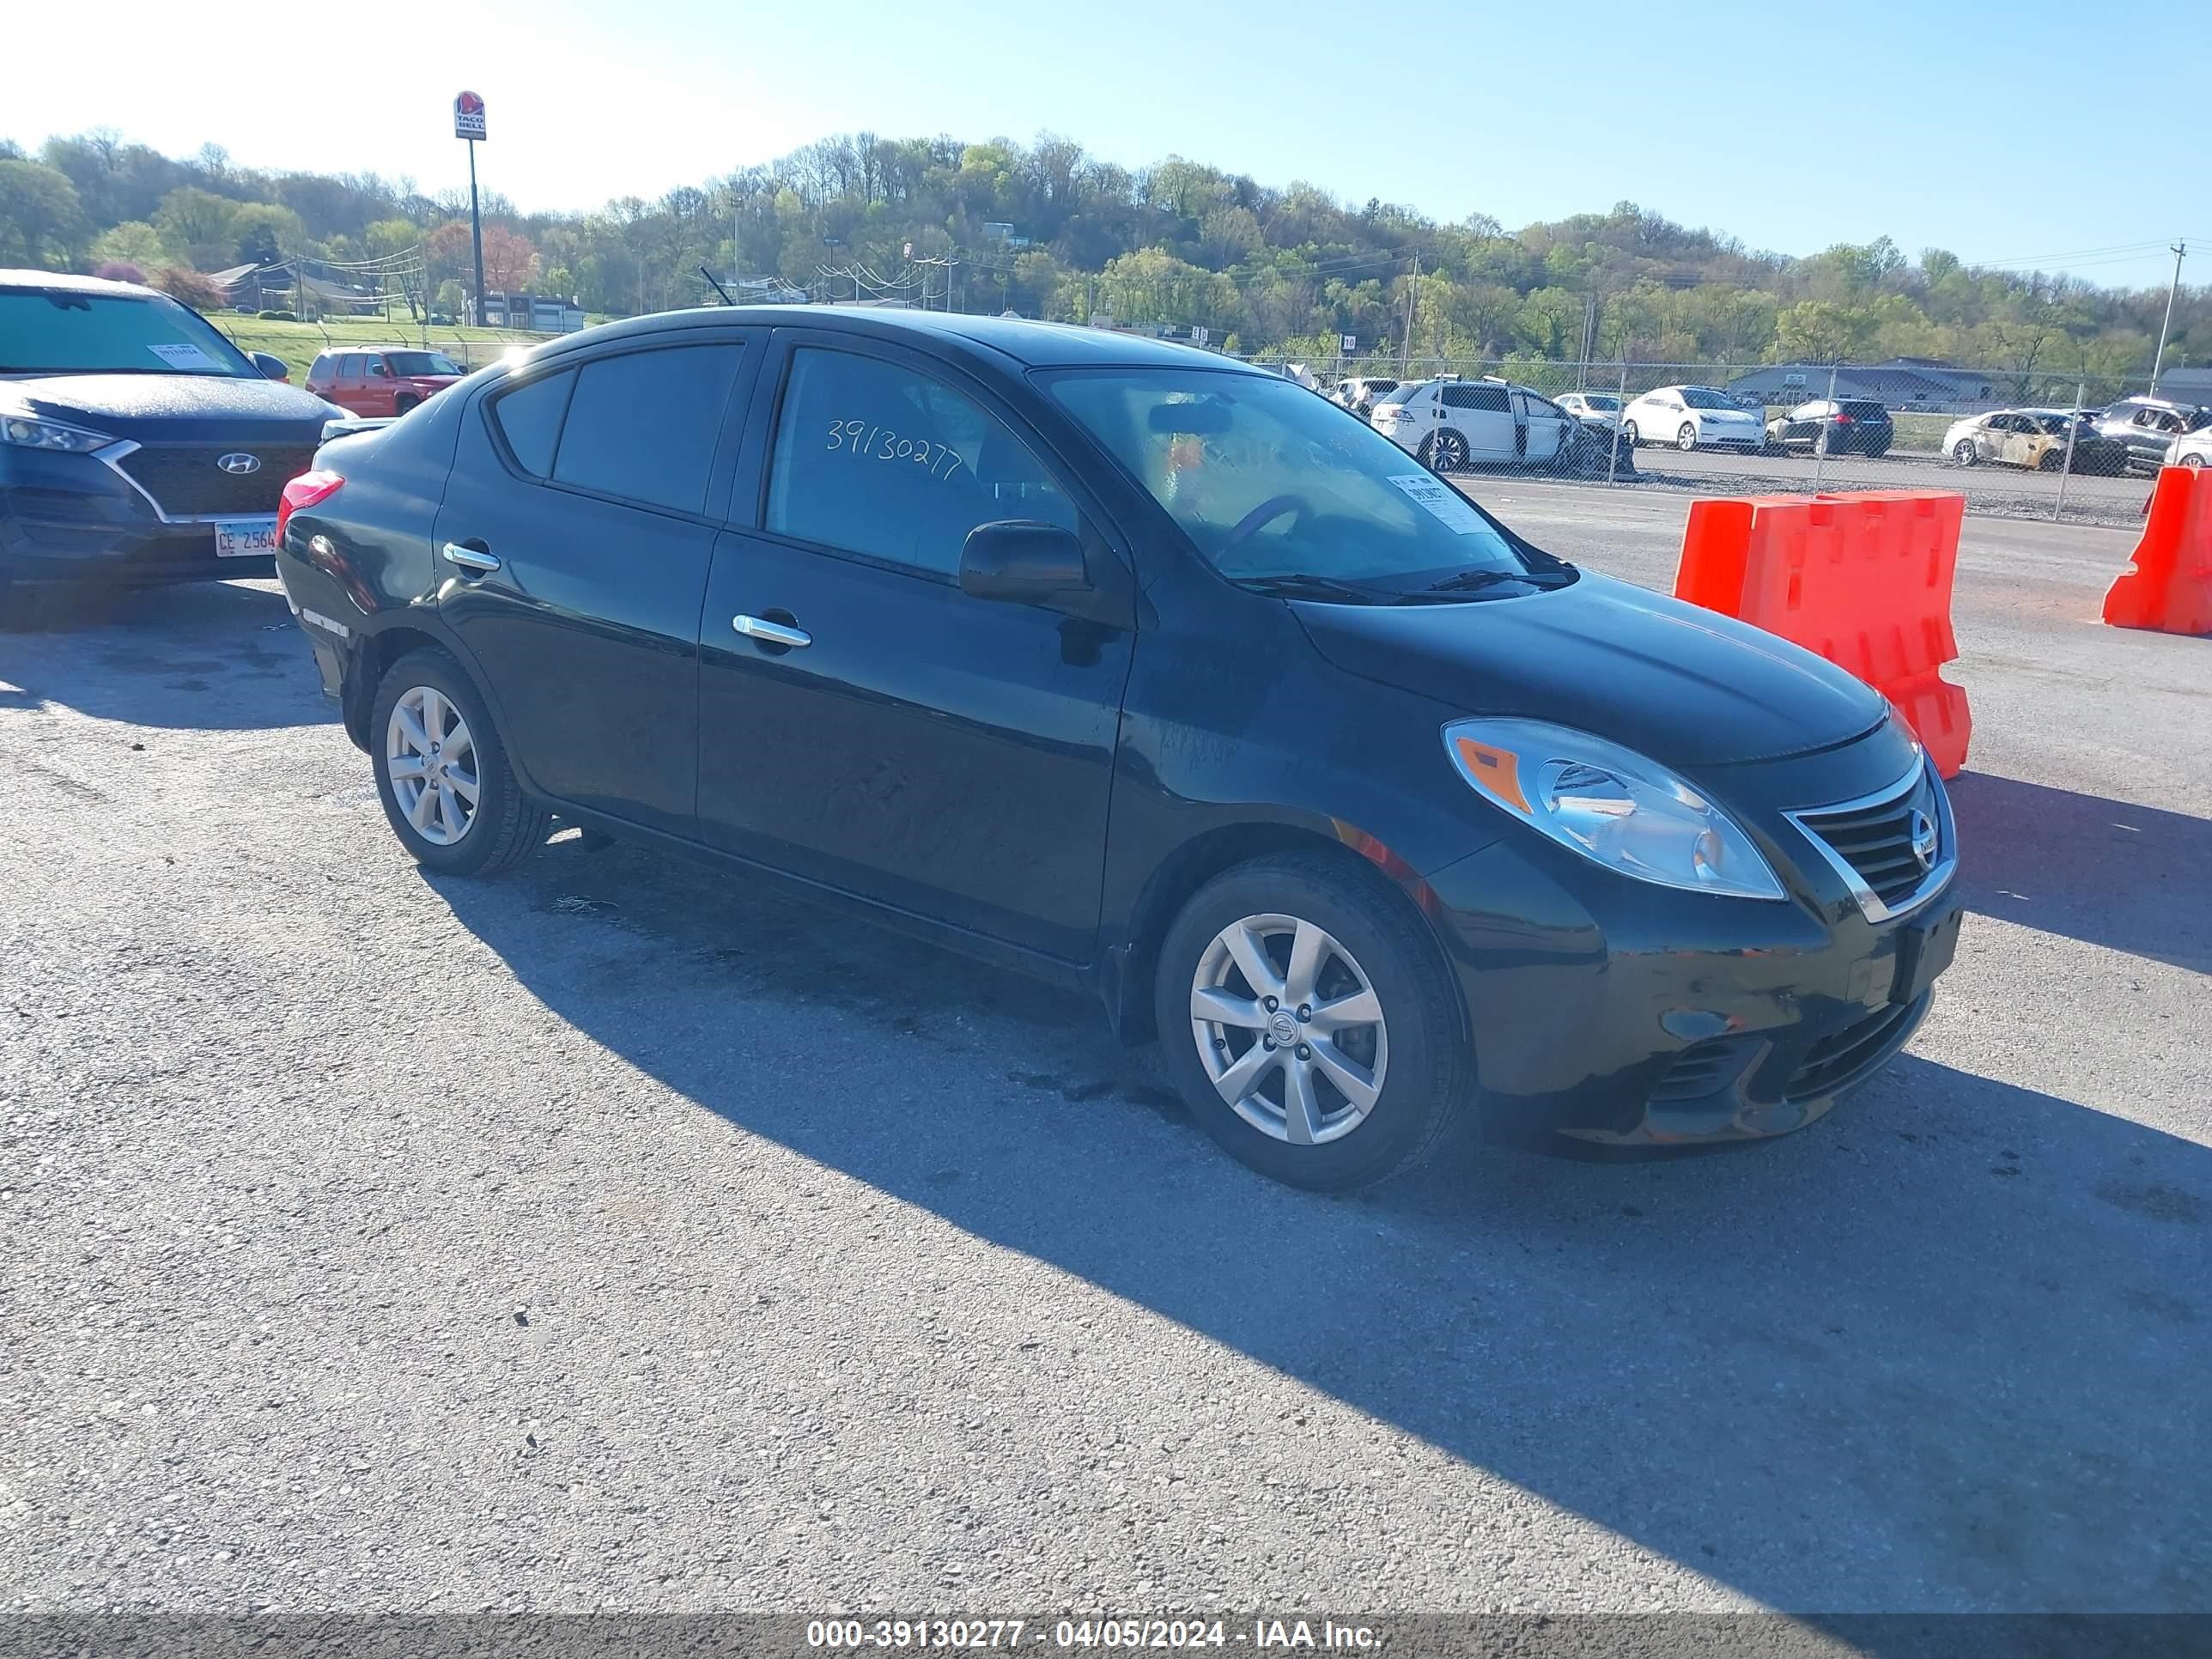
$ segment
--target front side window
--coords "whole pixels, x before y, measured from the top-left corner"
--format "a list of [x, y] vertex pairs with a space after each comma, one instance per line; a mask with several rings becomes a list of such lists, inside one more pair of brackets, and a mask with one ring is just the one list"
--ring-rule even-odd
[[[793, 355], [770, 468], [764, 528], [773, 533], [944, 576], [957, 574], [966, 537], [979, 525], [1018, 519], [1078, 529], [1076, 509], [1030, 450], [1006, 425], [969, 398], [925, 375], [890, 362], [827, 348], [801, 348]], [[1291, 387], [1319, 409], [1334, 406]]]
[[27, 374], [108, 373], [259, 378], [258, 371], [232, 343], [194, 313], [167, 296], [102, 294], [25, 288], [0, 289], [0, 374]]
[[1490, 578], [1553, 576], [1567, 568], [1514, 538], [1442, 480], [1409, 463], [1402, 449], [1362, 422], [1288, 384], [1251, 375], [1197, 369], [1128, 369], [1061, 372], [1039, 378], [1060, 403], [1180, 526], [1199, 554], [1230, 580], [1256, 584], [1302, 580], [1355, 585], [1372, 602], [1449, 585], [1470, 588]]
[[694, 514], [702, 513], [722, 420], [742, 351], [732, 343], [648, 349], [595, 360], [580, 368], [562, 429], [551, 476], [554, 481], [653, 506]]

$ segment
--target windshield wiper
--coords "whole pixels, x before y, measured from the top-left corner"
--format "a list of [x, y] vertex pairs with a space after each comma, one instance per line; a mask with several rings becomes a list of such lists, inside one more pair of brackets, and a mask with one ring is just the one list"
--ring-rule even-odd
[[1367, 605], [1377, 604], [1380, 597], [1375, 591], [1325, 576], [1300, 573], [1239, 580], [1240, 585], [1259, 592], [1275, 597], [1310, 599]]

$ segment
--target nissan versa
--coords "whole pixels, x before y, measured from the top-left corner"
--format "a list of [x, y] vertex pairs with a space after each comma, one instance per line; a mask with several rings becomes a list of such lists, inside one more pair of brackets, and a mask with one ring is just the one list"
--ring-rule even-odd
[[149, 288], [55, 273], [0, 270], [0, 620], [22, 617], [40, 590], [108, 583], [141, 584], [269, 574], [279, 495], [286, 481], [307, 466], [327, 421], [346, 412], [295, 387], [272, 383], [285, 369], [276, 357], [247, 357], [191, 309]]
[[1080, 328], [921, 313], [744, 307], [649, 317], [585, 331], [454, 387], [382, 429], [332, 441], [286, 492], [277, 568], [399, 840], [430, 872], [488, 876], [530, 854], [554, 818], [703, 856], [969, 952], [1095, 992], [1125, 1036], [1156, 1034], [1191, 1110], [1239, 1158], [1299, 1186], [1348, 1189], [1410, 1168], [1464, 1130], [1632, 1143], [1742, 1139], [1799, 1127], [1893, 1057], [1922, 1019], [1957, 937], [1952, 815], [1931, 765], [1876, 692], [1820, 659], [1737, 622], [1581, 570], [1529, 544], [1350, 414], [1297, 386], [1205, 352]]

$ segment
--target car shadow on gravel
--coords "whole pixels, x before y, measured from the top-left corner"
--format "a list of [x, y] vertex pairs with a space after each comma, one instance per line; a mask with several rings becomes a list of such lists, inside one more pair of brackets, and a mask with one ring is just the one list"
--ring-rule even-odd
[[2208, 975], [2212, 969], [2212, 820], [1968, 771], [1948, 786], [1964, 853], [1960, 883], [1969, 907], [1979, 913]]
[[[1093, 1005], [638, 851], [564, 840], [507, 883], [431, 884], [547, 1009], [733, 1130], [731, 1157], [758, 1136], [1126, 1299], [1767, 1606], [1802, 1610], [2212, 1608], [2212, 1394], [2203, 1382], [2212, 1358], [2212, 1151], [2054, 1096], [1909, 1056], [1806, 1133], [1723, 1158], [1595, 1163], [1522, 1152], [1488, 1152], [1377, 1195], [1328, 1200], [1273, 1186], [1216, 1152], [1164, 1085], [1154, 1052], [1116, 1046]], [[1075, 1353], [1087, 1339], [1070, 1310], [1043, 1304], [1004, 1345], [1011, 1369], [1040, 1340]], [[1401, 1498], [1389, 1468], [1364, 1476], [1376, 1519]], [[1474, 1534], [1462, 1559], [1478, 1575], [1488, 1545]], [[615, 1118], [577, 1132], [620, 1134]]]
[[309, 647], [274, 581], [195, 584], [139, 591], [98, 592], [58, 599], [35, 626], [0, 634], [0, 708], [60, 704], [98, 719], [158, 728], [213, 730], [268, 729], [334, 721], [337, 710], [322, 697]]

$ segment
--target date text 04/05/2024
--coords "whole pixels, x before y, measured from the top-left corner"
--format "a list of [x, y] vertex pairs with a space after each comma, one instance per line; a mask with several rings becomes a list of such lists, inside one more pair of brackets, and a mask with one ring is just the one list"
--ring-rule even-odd
[[805, 1630], [809, 1647], [832, 1650], [915, 1648], [990, 1649], [1049, 1644], [1060, 1649], [1128, 1650], [1244, 1647], [1265, 1650], [1366, 1650], [1381, 1645], [1381, 1635], [1371, 1626], [1260, 1617], [1236, 1625], [1222, 1620], [1109, 1617], [1054, 1620], [990, 1618], [886, 1620], [834, 1619], [810, 1620]]

